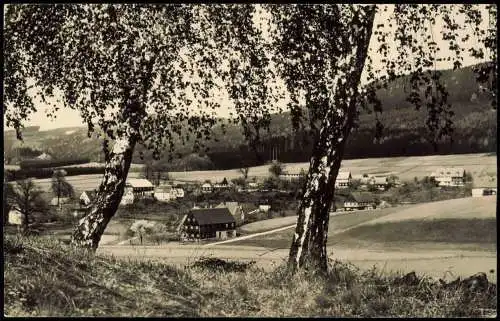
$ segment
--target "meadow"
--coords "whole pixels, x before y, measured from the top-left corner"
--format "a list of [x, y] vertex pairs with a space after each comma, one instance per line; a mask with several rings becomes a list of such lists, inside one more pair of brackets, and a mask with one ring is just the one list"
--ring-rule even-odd
[[239, 262], [205, 258], [181, 268], [150, 260], [120, 259], [107, 255], [95, 255], [89, 252], [67, 246], [53, 239], [33, 237], [17, 238], [8, 235], [4, 240], [4, 316], [107, 316], [146, 317], [150, 316], [171, 317], [284, 317], [316, 317], [320, 316], [357, 317], [495, 317], [497, 309], [497, 296], [496, 285], [488, 282], [474, 289], [466, 286], [450, 286], [441, 284], [434, 278], [418, 273], [412, 278], [405, 277], [400, 273], [383, 274], [376, 267], [363, 271], [353, 265], [330, 260], [328, 274], [289, 274], [282, 265], [269, 272], [253, 265]]
[[[420, 179], [429, 175], [439, 167], [461, 167], [472, 174], [474, 178], [474, 185], [482, 187], [496, 187], [496, 177], [497, 167], [496, 154], [486, 153], [480, 153], [476, 154], [446, 155], [399, 157], [355, 159], [342, 160], [341, 170], [349, 170], [354, 175], [366, 174], [387, 175], [393, 174], [399, 177], [401, 181], [408, 180], [413, 180], [415, 176]], [[242, 176], [238, 169], [230, 170], [195, 171], [177, 172], [170, 172], [169, 174], [172, 179], [191, 181], [202, 181], [209, 180], [213, 182], [220, 182], [225, 178], [229, 180]], [[251, 167], [249, 171], [249, 177], [265, 178], [269, 176], [269, 165], [263, 165], [261, 166]], [[285, 163], [285, 171], [292, 173], [299, 173], [301, 169], [308, 171], [309, 162], [304, 163]]]

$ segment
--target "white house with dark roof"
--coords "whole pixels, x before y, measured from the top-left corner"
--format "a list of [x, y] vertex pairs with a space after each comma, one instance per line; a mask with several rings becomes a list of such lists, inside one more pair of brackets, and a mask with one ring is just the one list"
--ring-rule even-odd
[[338, 173], [335, 183], [335, 188], [340, 188], [338, 189], [347, 188], [350, 186], [352, 178], [351, 172], [349, 171], [343, 171]]
[[434, 179], [439, 186], [463, 186], [465, 183], [465, 170], [462, 168], [439, 168], [429, 176]]
[[154, 193], [154, 186], [149, 180], [140, 178], [129, 178], [126, 182], [125, 188], [127, 189], [131, 189], [133, 193], [135, 198], [149, 197], [153, 197]]

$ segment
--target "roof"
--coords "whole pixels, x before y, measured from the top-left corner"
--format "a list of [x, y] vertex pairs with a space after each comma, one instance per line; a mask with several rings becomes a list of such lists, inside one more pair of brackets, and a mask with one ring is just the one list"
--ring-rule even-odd
[[237, 214], [237, 212], [240, 208], [239, 203], [237, 202], [222, 202], [215, 207], [218, 208], [228, 208], [230, 212], [233, 216]]
[[155, 188], [155, 192], [166, 192], [168, 193], [172, 191], [173, 187], [170, 185], [161, 185], [163, 186], [159, 186]]
[[375, 200], [371, 193], [364, 193], [354, 192], [352, 193], [351, 194], [351, 198], [355, 200], [356, 202], [361, 203], [368, 203], [375, 202]]
[[126, 183], [134, 188], [143, 188], [148, 187], [152, 188], [154, 187], [152, 183], [146, 179], [130, 178], [128, 179], [127, 179]]
[[202, 188], [206, 188], [207, 187], [211, 188], [213, 186], [209, 183], [204, 183], [202, 186]]
[[337, 176], [337, 181], [338, 179], [342, 179], [346, 180], [350, 178], [351, 176], [351, 172], [349, 171], [345, 172], [339, 172]]
[[387, 184], [387, 178], [385, 177], [374, 177], [374, 184]]
[[431, 176], [443, 176], [462, 177], [464, 174], [465, 170], [462, 168], [438, 168], [436, 171], [431, 174]]
[[228, 208], [208, 208], [206, 209], [192, 209], [190, 212], [199, 224], [200, 225], [216, 224], [227, 223], [236, 223], [234, 218], [231, 214]]
[[91, 201], [96, 198], [97, 192], [94, 190], [87, 190], [82, 193], [83, 195], [83, 193], [87, 194], [87, 195]]

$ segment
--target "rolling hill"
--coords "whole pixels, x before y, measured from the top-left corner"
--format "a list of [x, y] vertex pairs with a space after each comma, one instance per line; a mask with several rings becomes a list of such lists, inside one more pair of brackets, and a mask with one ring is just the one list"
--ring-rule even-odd
[[[373, 113], [362, 111], [359, 117], [359, 127], [350, 135], [345, 152], [345, 159], [373, 157], [418, 156], [440, 154], [460, 154], [486, 152], [496, 152], [497, 111], [491, 108], [490, 98], [475, 81], [472, 66], [457, 70], [442, 70], [442, 81], [449, 91], [448, 100], [451, 104], [455, 113], [453, 119], [455, 128], [453, 145], [447, 142], [438, 143], [438, 151], [434, 150], [428, 139], [426, 127], [427, 109], [416, 110], [406, 99], [409, 92], [409, 76], [400, 77], [388, 85], [387, 89], [381, 89], [376, 93], [382, 102], [383, 112], [379, 117], [385, 127], [381, 141], [377, 143], [373, 143], [375, 118]], [[245, 163], [249, 166], [261, 165], [276, 155], [281, 162], [301, 162], [308, 161], [309, 152], [312, 147], [310, 134], [306, 131], [294, 132], [289, 119], [289, 112], [272, 115], [270, 129], [262, 133], [262, 141], [257, 148], [260, 160], [246, 142], [239, 126], [228, 124], [225, 134], [218, 125], [214, 129], [213, 139], [207, 142], [209, 150], [206, 154], [212, 162], [207, 169], [194, 166], [186, 166], [187, 161], [179, 161], [174, 164], [167, 160], [167, 153], [163, 154], [160, 163], [171, 170], [190, 170], [239, 168]], [[16, 141], [14, 131], [4, 131], [4, 150], [6, 158], [11, 160], [11, 164], [16, 162], [16, 147], [25, 146], [49, 153], [58, 159], [83, 157], [96, 161], [102, 160], [101, 145], [95, 135], [89, 138], [85, 127], [63, 128], [39, 132], [37, 128], [30, 128], [23, 143]], [[177, 139], [176, 149], [181, 158], [192, 153], [192, 141], [184, 145]], [[133, 163], [142, 163], [139, 153], [145, 149], [138, 145]], [[152, 159], [151, 153], [146, 151], [144, 159]]]

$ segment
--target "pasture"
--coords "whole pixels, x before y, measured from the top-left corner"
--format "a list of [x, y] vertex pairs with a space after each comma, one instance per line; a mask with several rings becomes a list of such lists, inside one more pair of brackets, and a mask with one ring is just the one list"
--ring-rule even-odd
[[[421, 156], [407, 157], [375, 158], [343, 160], [340, 170], [349, 170], [354, 175], [365, 174], [388, 175], [393, 174], [399, 177], [402, 181], [407, 180], [411, 180], [415, 177], [421, 178], [428, 175], [439, 167], [463, 167], [466, 171], [471, 172], [474, 179], [474, 185], [482, 187], [492, 187], [496, 186], [496, 178], [497, 166], [496, 155], [484, 153], [476, 154], [450, 155]], [[218, 182], [222, 181], [224, 177], [229, 180], [242, 176], [238, 169], [233, 169], [229, 170], [198, 171], [182, 172], [169, 172], [170, 178], [175, 179], [189, 181], [202, 181], [209, 180], [213, 182]], [[263, 165], [261, 166], [251, 167], [249, 171], [249, 177], [265, 178], [269, 176], [269, 165]], [[308, 170], [309, 163], [286, 163], [285, 171], [292, 173], [299, 173], [301, 169]]]

